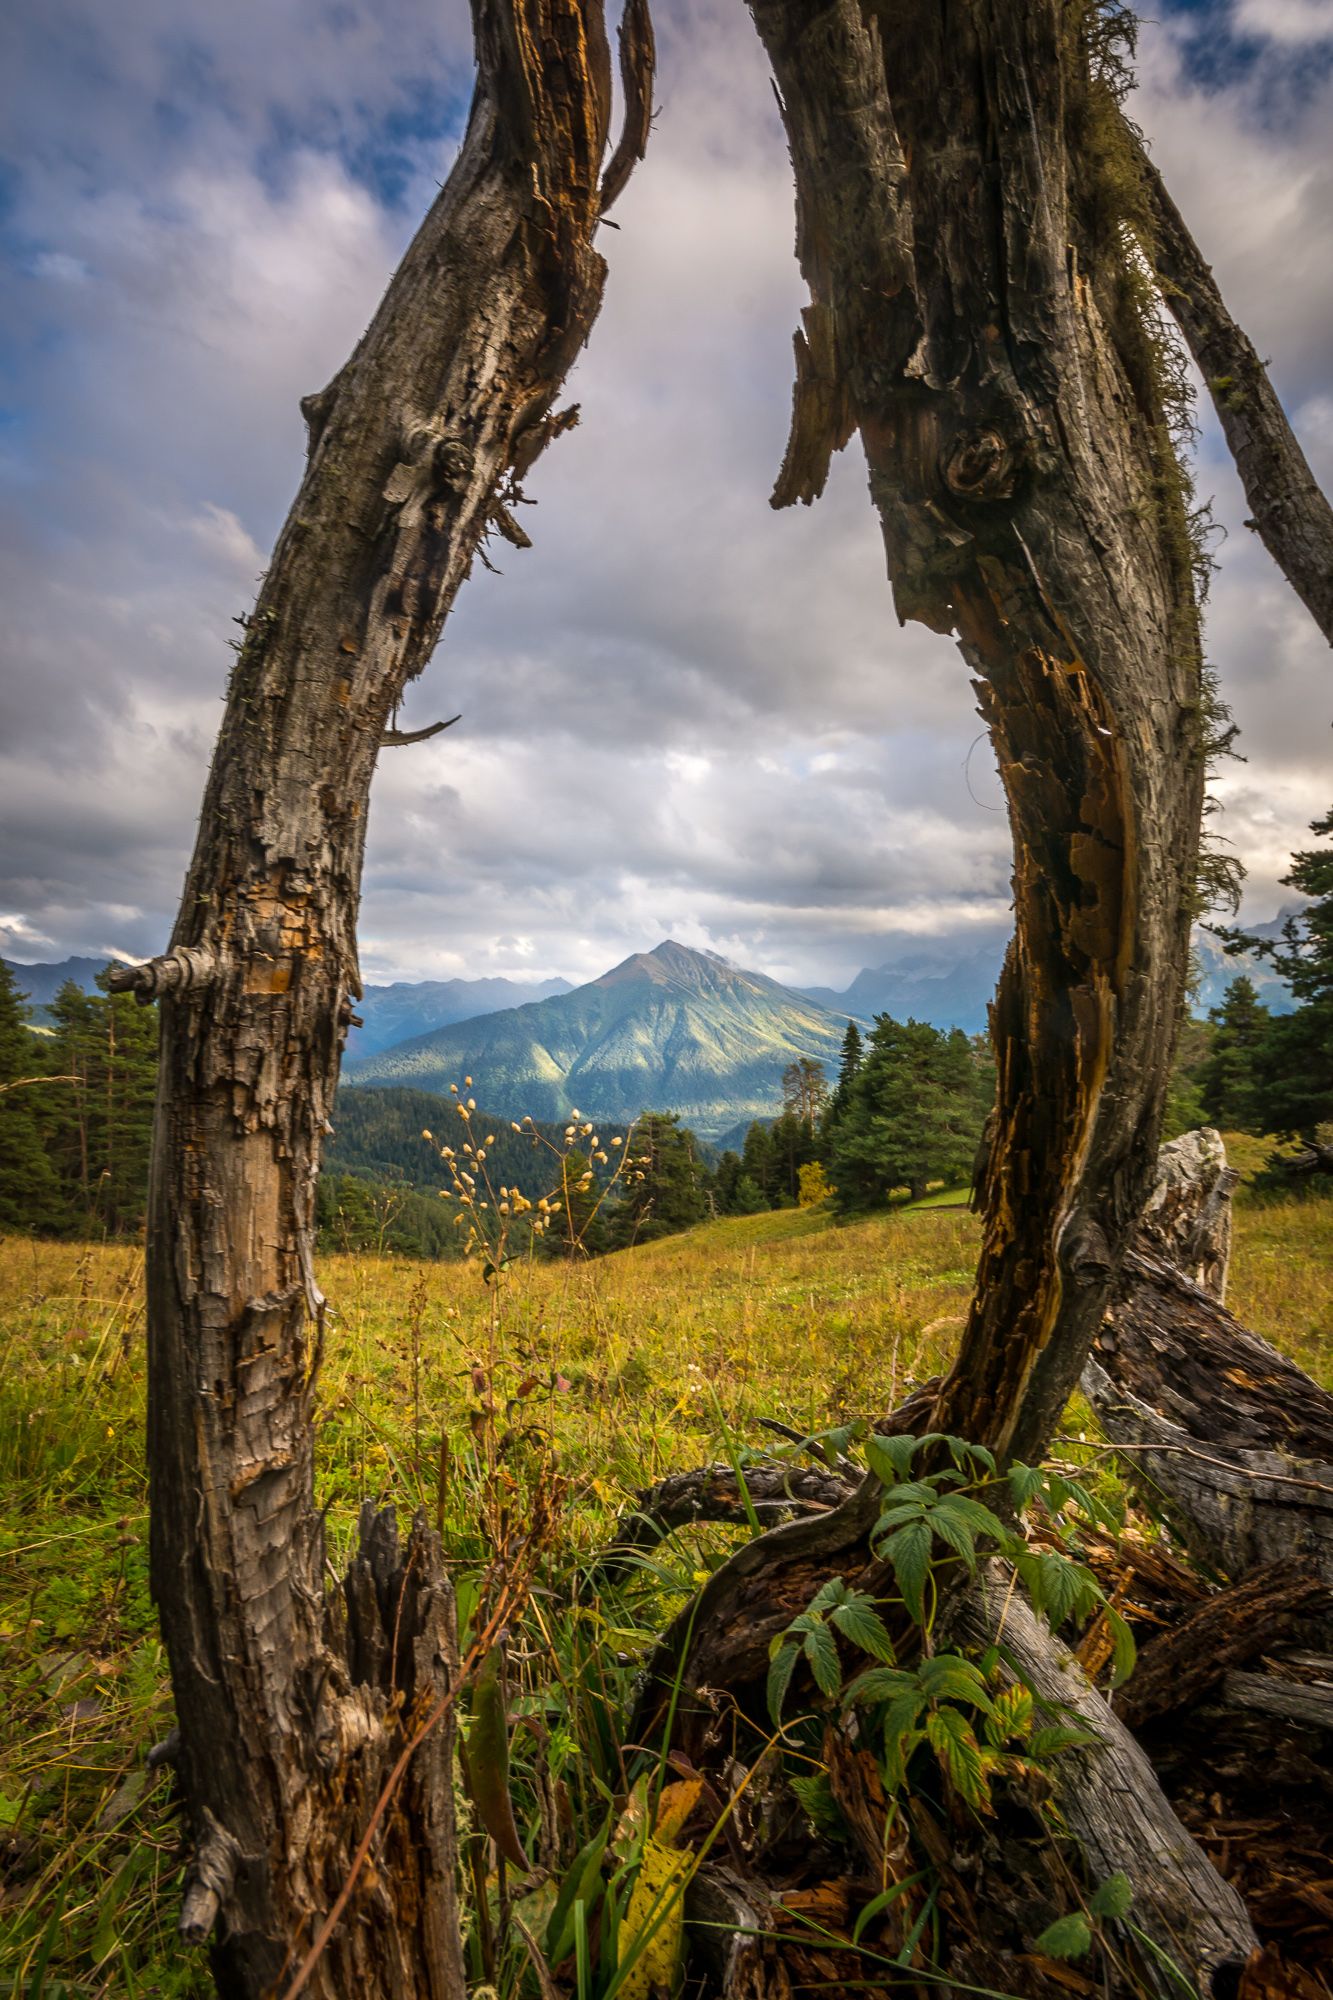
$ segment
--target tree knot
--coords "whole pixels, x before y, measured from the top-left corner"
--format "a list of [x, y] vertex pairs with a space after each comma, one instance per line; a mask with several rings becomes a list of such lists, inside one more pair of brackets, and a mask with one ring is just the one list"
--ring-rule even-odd
[[955, 440], [942, 467], [943, 482], [953, 497], [971, 502], [986, 502], [1010, 498], [1014, 490], [1020, 457], [1000, 431], [989, 425], [962, 434]]

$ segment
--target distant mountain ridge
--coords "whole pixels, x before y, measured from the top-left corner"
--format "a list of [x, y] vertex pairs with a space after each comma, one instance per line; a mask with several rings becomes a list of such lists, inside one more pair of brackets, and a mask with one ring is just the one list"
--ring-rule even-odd
[[529, 982], [498, 976], [472, 979], [457, 978], [445, 981], [400, 982], [366, 987], [356, 1009], [361, 1025], [350, 1030], [345, 1054], [352, 1059], [366, 1058], [397, 1044], [465, 1020], [547, 998], [571, 990], [571, 981], [560, 977]]
[[[864, 968], [843, 992], [820, 986], [801, 990], [822, 1007], [866, 1023], [882, 1012], [899, 1020], [916, 1019], [940, 1028], [958, 1027], [971, 1034], [987, 1029], [987, 1010], [1002, 968], [1009, 932], [996, 930], [938, 939], [906, 951], [879, 968]], [[1260, 1001], [1277, 1014], [1290, 1012], [1294, 1004], [1288, 988], [1265, 960], [1251, 953], [1228, 956], [1219, 940], [1197, 926], [1190, 941], [1200, 976], [1189, 1006], [1197, 1017], [1222, 1004], [1228, 985], [1241, 976], [1250, 977]], [[1271, 921], [1247, 927], [1254, 936], [1278, 940], [1289, 910]]]
[[50, 1020], [49, 1007], [63, 985], [72, 980], [82, 992], [96, 992], [96, 976], [114, 961], [107, 957], [96, 958], [72, 956], [61, 961], [24, 963], [11, 959], [6, 960], [15, 976], [19, 991], [26, 995], [30, 1012], [37, 1023]]
[[771, 1116], [780, 1102], [782, 1071], [803, 1055], [835, 1067], [846, 1023], [806, 997], [765, 976], [668, 940], [651, 952], [634, 954], [599, 978], [566, 993], [443, 1028], [347, 1065], [348, 1084], [395, 1084], [443, 1092], [469, 1075], [489, 1110], [514, 1118], [563, 1119], [577, 1107], [586, 1116], [627, 1123], [645, 1109], [677, 1111], [701, 1136], [709, 1137], [745, 1118]]

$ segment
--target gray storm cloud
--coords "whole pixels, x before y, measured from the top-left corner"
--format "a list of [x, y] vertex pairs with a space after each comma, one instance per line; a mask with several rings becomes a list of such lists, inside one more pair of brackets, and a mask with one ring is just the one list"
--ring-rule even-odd
[[[758, 43], [734, 0], [679, 0], [660, 9], [661, 108], [649, 157], [617, 212], [606, 307], [573, 383], [584, 421], [536, 468], [531, 550], [472, 578], [404, 721], [463, 711], [464, 721], [436, 743], [384, 757], [373, 806], [361, 931], [370, 977], [517, 971], [587, 975], [669, 933], [790, 978], [838, 984], [901, 935], [997, 924], [1007, 903], [1008, 853], [1001, 801], [962, 661], [949, 643], [895, 622], [858, 454], [846, 453], [820, 506], [775, 515], [766, 505], [789, 411], [790, 334], [801, 304], [787, 163]], [[450, 156], [468, 85], [466, 8], [247, 0], [226, 10], [124, 0], [113, 23], [88, 0], [32, 0], [8, 29], [13, 157], [2, 237], [14, 268], [0, 329], [12, 365], [0, 459], [5, 664], [0, 716], [0, 936], [19, 957], [155, 948], [171, 923], [235, 634], [300, 470], [299, 396], [328, 379], [356, 338]], [[1286, 91], [1294, 47], [1330, 28], [1316, 0], [1243, 0], [1238, 23], [1258, 43], [1252, 64], [1221, 87], [1191, 82], [1178, 25], [1146, 31], [1137, 113], [1233, 305], [1272, 364], [1322, 476], [1333, 475], [1329, 340], [1333, 263], [1327, 83]], [[1288, 854], [1329, 797], [1327, 650], [1253, 538], [1212, 420], [1204, 417], [1198, 477], [1222, 528], [1207, 634], [1250, 759], [1221, 778], [1222, 828], [1251, 869], [1249, 910], [1271, 915]]]

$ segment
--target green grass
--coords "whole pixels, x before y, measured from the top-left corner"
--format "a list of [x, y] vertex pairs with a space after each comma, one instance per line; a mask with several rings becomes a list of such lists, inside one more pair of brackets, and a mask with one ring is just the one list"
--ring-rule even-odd
[[[542, 1595], [524, 1626], [519, 1700], [544, 1716], [546, 1742], [518, 1733], [514, 1783], [525, 1838], [536, 1835], [537, 1758], [546, 1784], [564, 1788], [573, 1843], [595, 1836], [626, 1779], [619, 1733], [637, 1657], [727, 1544], [718, 1529], [680, 1538], [614, 1593], [591, 1588], [586, 1566], [630, 1494], [665, 1473], [762, 1443], [761, 1416], [811, 1431], [887, 1407], [949, 1358], [968, 1297], [978, 1224], [966, 1211], [926, 1206], [841, 1226], [822, 1210], [794, 1210], [716, 1223], [589, 1265], [541, 1264], [517, 1270], [496, 1295], [471, 1267], [349, 1256], [326, 1258], [320, 1274], [334, 1311], [323, 1385], [318, 1480], [335, 1565], [345, 1560], [359, 1499], [368, 1494], [435, 1508], [441, 1438], [450, 1443], [444, 1531], [464, 1593], [486, 1564], [486, 1518], [501, 1498], [520, 1513], [535, 1483], [552, 1478], [552, 1447], [567, 1485], [557, 1541], [546, 1554]], [[183, 1850], [168, 1775], [145, 1773], [145, 1753], [171, 1726], [170, 1696], [147, 1588], [141, 1256], [134, 1249], [0, 1242], [0, 1672], [0, 1992], [37, 1996], [203, 1996], [210, 1991], [202, 1954], [187, 1952], [174, 1934]], [[1327, 1383], [1333, 1378], [1333, 1202], [1240, 1207], [1231, 1297], [1235, 1310]], [[523, 1962], [512, 1952], [494, 1971], [502, 1993], [518, 1992]], [[497, 1414], [485, 1420], [479, 1368]]]

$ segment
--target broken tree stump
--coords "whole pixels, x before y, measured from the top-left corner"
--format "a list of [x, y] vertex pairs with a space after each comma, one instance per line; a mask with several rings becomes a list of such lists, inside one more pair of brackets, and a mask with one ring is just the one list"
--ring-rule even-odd
[[1129, 1476], [1153, 1512], [1165, 1511], [1195, 1557], [1217, 1573], [1237, 1580], [1256, 1566], [1300, 1555], [1333, 1585], [1333, 1398], [1294, 1363], [1236, 1320], [1223, 1305], [1230, 1240], [1230, 1198], [1235, 1183], [1216, 1132], [1189, 1133], [1162, 1149], [1159, 1178], [1081, 1381], [1106, 1436], [1124, 1453]]

